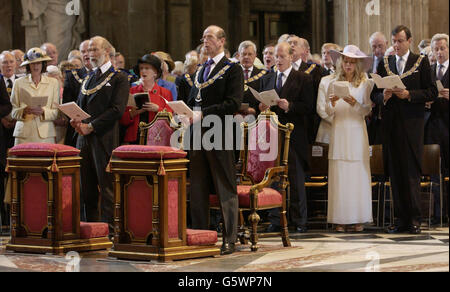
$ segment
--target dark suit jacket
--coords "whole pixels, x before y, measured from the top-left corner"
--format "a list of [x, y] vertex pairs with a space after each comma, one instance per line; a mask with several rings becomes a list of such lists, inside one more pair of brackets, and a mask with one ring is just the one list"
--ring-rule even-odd
[[175, 83], [177, 87], [178, 95], [178, 100], [182, 100], [186, 103], [188, 103], [190, 92], [192, 88], [193, 84], [193, 77], [189, 75], [190, 80], [188, 81], [187, 77], [188, 73], [177, 78]]
[[[416, 71], [411, 75], [402, 80], [411, 96], [411, 101], [398, 99], [395, 95], [384, 106], [383, 101], [384, 100], [383, 91], [375, 86], [372, 96], [372, 101], [378, 105], [382, 106], [382, 119], [383, 117], [382, 127], [385, 134], [385, 143], [390, 143], [389, 138], [390, 126], [396, 118], [400, 119], [409, 144], [415, 155], [416, 161], [420, 167], [422, 164], [422, 157], [424, 141], [424, 121], [425, 103], [431, 101], [435, 101], [438, 94], [436, 85], [432, 81], [430, 64], [428, 58], [424, 58]], [[404, 72], [409, 71], [415, 64], [420, 56], [411, 52], [405, 66]], [[398, 74], [397, 69], [395, 56], [389, 56], [389, 68], [394, 74]], [[379, 65], [377, 71], [381, 77], [386, 77], [388, 74], [384, 65], [384, 59]]]
[[[93, 94], [88, 96], [80, 93], [77, 103], [85, 112], [92, 116], [90, 119], [83, 121], [86, 123], [92, 123], [95, 132], [90, 135], [85, 137], [79, 135], [77, 142], [77, 146], [80, 150], [85, 144], [87, 139], [93, 139], [97, 140], [95, 144], [101, 145], [103, 149], [96, 149], [96, 151], [104, 151], [107, 155], [111, 155], [112, 151], [119, 146], [119, 122], [125, 110], [127, 104], [130, 89], [127, 75], [121, 72], [115, 74], [109, 82], [110, 86], [105, 85], [100, 90]], [[114, 69], [111, 67], [107, 72], [100, 77], [96, 84], [103, 82]], [[93, 77], [92, 75], [87, 83], [87, 88], [92, 88], [91, 84]]]
[[[244, 93], [243, 103], [248, 103], [250, 107], [256, 110], [257, 116], [259, 113], [259, 102], [254, 96], [251, 92], [249, 88], [246, 92], [245, 90]], [[261, 91], [260, 86], [260, 80], [262, 79], [259, 79], [254, 81], [246, 84], [248, 86], [254, 89], [259, 92]], [[264, 70], [262, 70], [255, 67], [254, 66], [252, 73], [250, 77], [250, 79], [259, 74]]]
[[[441, 146], [442, 160], [442, 164], [447, 176], [448, 175], [449, 163], [449, 101], [443, 98], [439, 98], [431, 105], [431, 113], [430, 117], [427, 122], [425, 129], [425, 144], [438, 144]], [[449, 88], [449, 69], [446, 73], [441, 81], [444, 87], [445, 88]], [[436, 75], [436, 71], [437, 63], [431, 67], [432, 79], [435, 83], [437, 79]]]
[[[317, 65], [314, 70], [311, 71], [309, 75], [310, 75], [312, 79], [313, 93], [311, 97], [313, 106], [315, 108], [317, 104], [317, 100], [318, 92], [320, 84], [322, 78], [327, 75], [327, 71], [319, 65]], [[315, 142], [318, 130], [320, 125], [321, 119], [316, 111], [313, 111], [308, 114], [307, 120], [308, 136], [308, 142], [311, 144]], [[302, 63], [299, 69], [300, 72], [305, 72], [311, 67], [312, 63], [308, 63], [302, 62]]]
[[[285, 84], [281, 90], [280, 98], [289, 100], [290, 108], [287, 114], [277, 106], [270, 109], [277, 114], [280, 122], [283, 124], [292, 123], [295, 127], [291, 135], [291, 149], [295, 149], [295, 150], [303, 162], [305, 169], [308, 169], [308, 141], [307, 130], [305, 126], [305, 116], [309, 114], [313, 111], [313, 104], [312, 99], [313, 91], [312, 78], [304, 73], [292, 70]], [[261, 90], [264, 91], [271, 90], [276, 88], [277, 72], [273, 72], [265, 76], [261, 80]]]
[[[11, 113], [12, 107], [5, 83], [3, 79], [0, 74], [0, 119]], [[0, 125], [0, 167], [1, 167], [3, 171], [6, 164], [6, 140], [4, 136], [3, 127], [4, 126]]]
[[[76, 79], [72, 71], [66, 71], [66, 78], [64, 82], [63, 103], [76, 102], [80, 93], [80, 89], [82, 84]], [[77, 134], [74, 129], [70, 126], [68, 126], [65, 139], [65, 144], [75, 147], [77, 140]], [[81, 69], [75, 70], [80, 78], [83, 79], [87, 76], [88, 73], [85, 67]]]
[[[198, 94], [198, 89], [194, 86], [190, 93], [188, 104], [191, 107], [200, 106], [205, 117], [211, 114], [219, 116], [223, 118], [227, 115], [234, 115], [240, 108], [243, 98], [244, 78], [242, 68], [237, 64], [233, 64], [231, 68], [220, 78], [214, 82], [214, 84], [202, 90], [201, 91], [202, 100], [201, 104], [196, 103], [195, 99]], [[213, 71], [210, 73], [210, 77], [214, 76], [227, 65], [232, 62], [225, 57], [215, 66]], [[203, 83], [203, 78], [204, 68], [196, 74], [200, 74], [200, 83]]]

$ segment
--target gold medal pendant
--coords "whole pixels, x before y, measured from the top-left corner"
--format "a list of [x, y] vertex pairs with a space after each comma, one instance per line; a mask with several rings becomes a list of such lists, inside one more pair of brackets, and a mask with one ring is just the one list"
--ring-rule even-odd
[[201, 93], [201, 89], [199, 89], [198, 92], [198, 94], [196, 98], [195, 97], [195, 101], [199, 103], [202, 102]]

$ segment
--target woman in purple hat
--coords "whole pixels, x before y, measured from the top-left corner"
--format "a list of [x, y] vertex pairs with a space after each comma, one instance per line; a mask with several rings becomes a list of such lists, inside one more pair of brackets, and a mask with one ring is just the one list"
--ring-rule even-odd
[[372, 197], [370, 163], [369, 144], [365, 118], [371, 111], [372, 105], [370, 97], [374, 84], [368, 77], [366, 73], [371, 64], [372, 60], [363, 53], [356, 46], [350, 45], [341, 53], [332, 49], [331, 53], [336, 69], [334, 80], [330, 83], [326, 110], [328, 115], [333, 118], [330, 142], [329, 159], [328, 222], [337, 225], [336, 231], [341, 232], [352, 231], [361, 233], [364, 229], [364, 224], [373, 222], [372, 211]]

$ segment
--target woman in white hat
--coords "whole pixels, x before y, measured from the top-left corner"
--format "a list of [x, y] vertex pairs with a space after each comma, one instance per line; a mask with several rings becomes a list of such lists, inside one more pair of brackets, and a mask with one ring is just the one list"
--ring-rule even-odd
[[[326, 105], [327, 114], [332, 118], [332, 126], [330, 142], [329, 159], [328, 222], [337, 225], [336, 232], [353, 231], [360, 232], [364, 230], [364, 224], [373, 222], [372, 211], [372, 197], [370, 163], [369, 144], [365, 118], [371, 111], [372, 105], [370, 97], [374, 84], [368, 78], [366, 73], [371, 64], [372, 59], [359, 50], [357, 46], [349, 45], [341, 52], [332, 49], [331, 53], [336, 69], [334, 78], [328, 89], [328, 101]], [[349, 88], [349, 94], [338, 92], [338, 84]]]
[[[26, 66], [27, 76], [21, 78], [16, 81], [13, 88], [11, 98], [11, 102], [13, 106], [12, 117], [17, 120], [14, 132], [15, 141], [15, 145], [26, 143], [55, 143], [56, 132], [54, 122], [58, 117], [58, 110], [60, 91], [60, 87], [58, 81], [54, 78], [49, 77], [44, 74], [46, 72], [47, 62], [52, 60], [45, 52], [39, 48], [33, 48], [28, 51], [21, 66]], [[48, 97], [46, 103], [38, 106], [31, 104], [31, 100], [35, 97], [44, 97]]]

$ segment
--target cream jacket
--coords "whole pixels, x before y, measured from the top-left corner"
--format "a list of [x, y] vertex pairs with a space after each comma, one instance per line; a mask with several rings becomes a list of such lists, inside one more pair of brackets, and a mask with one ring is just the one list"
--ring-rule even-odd
[[[37, 87], [32, 80], [31, 75], [30, 74], [17, 80], [14, 85], [11, 97], [11, 101], [13, 108], [11, 115], [13, 119], [17, 120], [13, 136], [19, 138], [25, 138], [37, 135], [31, 131], [37, 128], [39, 137], [43, 139], [54, 137], [56, 137], [56, 131], [53, 121], [57, 119], [59, 110], [57, 107], [59, 105], [60, 97], [60, 87], [58, 81], [55, 79], [42, 75], [41, 80]], [[41, 116], [29, 115], [24, 116], [24, 110], [27, 106], [24, 102], [23, 96], [28, 95], [35, 96], [49, 96], [47, 104], [43, 109], [45, 113]], [[35, 123], [36, 127], [31, 126]]]

